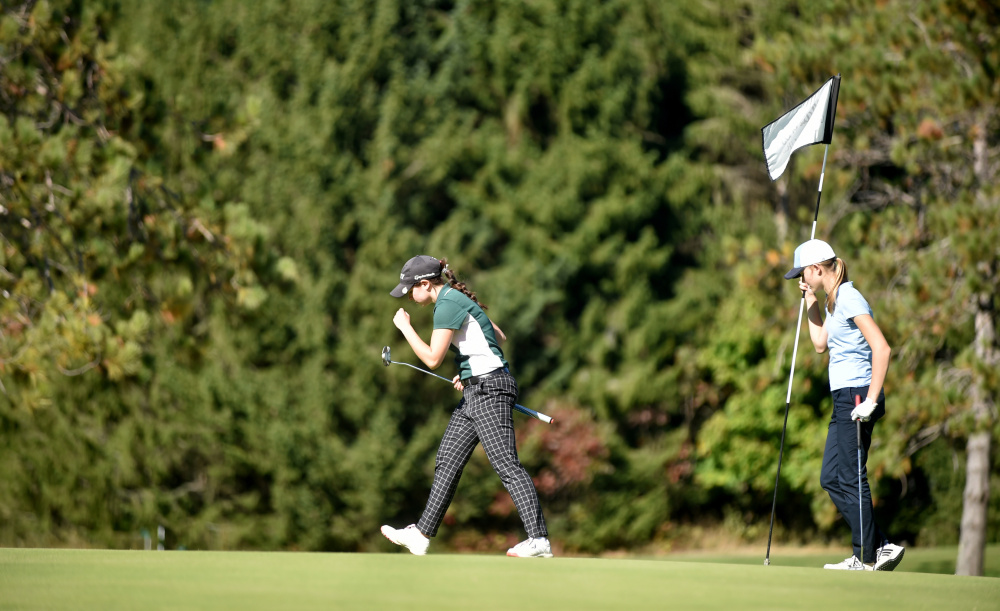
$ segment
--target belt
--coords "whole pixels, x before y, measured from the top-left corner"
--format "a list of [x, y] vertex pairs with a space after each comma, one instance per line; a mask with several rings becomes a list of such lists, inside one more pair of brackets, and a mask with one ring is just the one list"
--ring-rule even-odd
[[502, 367], [478, 376], [472, 376], [463, 380], [462, 381], [463, 385], [468, 386], [473, 386], [478, 384], [493, 376], [503, 373], [509, 373], [509, 369], [506, 367]]

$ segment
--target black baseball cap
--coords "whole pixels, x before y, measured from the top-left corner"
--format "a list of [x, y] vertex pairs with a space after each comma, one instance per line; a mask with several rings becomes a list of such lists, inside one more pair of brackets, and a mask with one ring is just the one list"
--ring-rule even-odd
[[399, 284], [389, 293], [393, 296], [398, 298], [407, 294], [414, 285], [421, 280], [438, 277], [441, 275], [442, 268], [441, 261], [434, 257], [426, 255], [418, 255], [408, 260], [403, 266], [399, 278]]

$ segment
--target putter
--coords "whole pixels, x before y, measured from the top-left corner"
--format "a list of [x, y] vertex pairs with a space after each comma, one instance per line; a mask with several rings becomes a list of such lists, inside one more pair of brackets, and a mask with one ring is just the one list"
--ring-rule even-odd
[[[391, 361], [391, 354], [389, 346], [385, 346], [382, 351], [382, 362], [387, 367], [391, 364], [399, 364], [407, 366], [451, 384], [453, 384], [452, 380], [406, 362]], [[543, 422], [551, 424], [555, 421], [552, 417], [530, 409], [518, 404], [514, 404], [514, 409], [529, 416], [533, 417]]]
[[[859, 520], [861, 532], [861, 561], [864, 565], [864, 546], [863, 523], [863, 505], [862, 482], [862, 474], [861, 455], [862, 451], [861, 430], [861, 419], [856, 420], [857, 448], [858, 470], [859, 492]], [[861, 404], [861, 399], [860, 395], [856, 395], [856, 407]]]

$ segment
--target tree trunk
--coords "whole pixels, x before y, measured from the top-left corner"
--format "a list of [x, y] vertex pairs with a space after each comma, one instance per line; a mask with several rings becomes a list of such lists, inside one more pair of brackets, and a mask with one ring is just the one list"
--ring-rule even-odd
[[[989, 493], [991, 431], [994, 405], [991, 395], [980, 375], [974, 373], [971, 387], [972, 409], [977, 427], [967, 441], [967, 463], [959, 546], [956, 568], [956, 575], [983, 576]], [[974, 359], [991, 367], [997, 365], [996, 334], [992, 293], [983, 291], [975, 296], [975, 330]], [[986, 121], [982, 120], [973, 143], [974, 171], [981, 185], [986, 177]], [[976, 271], [982, 274], [987, 286], [996, 286], [997, 268], [993, 261], [980, 261]]]
[[[992, 402], [984, 381], [974, 374], [971, 391], [973, 412], [977, 428], [970, 436], [967, 443], [966, 481], [963, 498], [963, 506], [956, 575], [980, 576], [984, 575], [984, 561], [989, 493]], [[992, 313], [992, 294], [980, 293], [976, 298], [975, 335], [975, 359], [987, 364], [995, 364], [995, 329]], [[987, 273], [987, 279], [992, 276], [992, 266], [980, 265]]]
[[789, 203], [787, 179], [777, 181], [776, 186], [778, 197], [778, 201], [775, 213], [775, 218], [777, 237], [777, 243], [781, 244], [786, 240], [788, 225]]
[[956, 575], [982, 576], [984, 572], [984, 559], [986, 535], [987, 511], [989, 495], [989, 459], [991, 436], [990, 431], [981, 431], [970, 436], [967, 445], [966, 482], [963, 499], [963, 506], [958, 556], [956, 566]]
[[[992, 405], [991, 397], [984, 381], [974, 374], [971, 391], [973, 412], [977, 428], [970, 436], [967, 443], [966, 485], [964, 490], [961, 526], [956, 575], [983, 576], [989, 493]], [[995, 333], [991, 293], [980, 293], [976, 299], [975, 334], [975, 359], [990, 365], [996, 364]], [[979, 265], [989, 278], [993, 276], [992, 265]]]

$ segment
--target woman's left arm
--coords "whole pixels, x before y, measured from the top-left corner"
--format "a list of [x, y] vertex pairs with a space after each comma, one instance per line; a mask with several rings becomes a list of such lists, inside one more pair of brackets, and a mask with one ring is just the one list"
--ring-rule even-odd
[[497, 324], [491, 320], [491, 324], [498, 342], [501, 346], [506, 340], [506, 336]]
[[872, 350], [872, 378], [868, 393], [868, 397], [873, 403], [878, 401], [878, 397], [883, 387], [890, 359], [891, 349], [883, 334], [871, 315], [865, 314], [854, 317], [854, 321]]
[[392, 321], [402, 333], [418, 358], [431, 369], [437, 369], [443, 362], [456, 330], [440, 328], [433, 330], [430, 345], [423, 341], [410, 322], [410, 317], [401, 307]]

